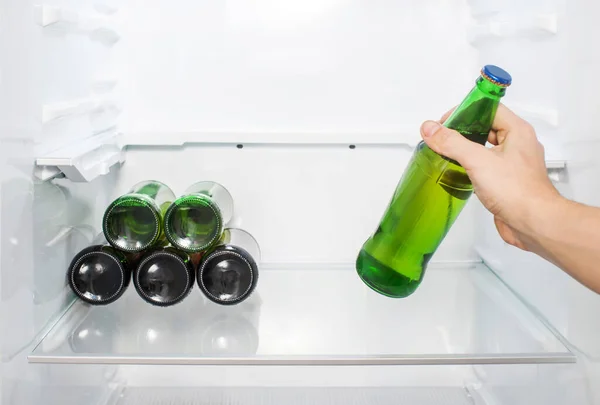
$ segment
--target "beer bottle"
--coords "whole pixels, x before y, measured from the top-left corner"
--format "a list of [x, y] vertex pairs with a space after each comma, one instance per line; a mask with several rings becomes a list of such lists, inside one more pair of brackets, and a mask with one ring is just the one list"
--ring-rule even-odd
[[164, 238], [163, 227], [163, 214], [170, 204], [175, 200], [175, 196], [169, 187], [159, 181], [146, 181], [134, 185], [128, 194], [121, 196], [111, 203], [105, 212], [103, 220], [103, 231], [108, 242], [116, 248], [128, 252], [140, 252], [156, 244]]
[[73, 259], [67, 271], [67, 279], [69, 286], [79, 299], [92, 305], [105, 305], [113, 302], [121, 296], [129, 285], [133, 263], [135, 259], [134, 255], [126, 255], [108, 244], [101, 233], [92, 243], [92, 245], [80, 251]]
[[242, 229], [225, 229], [219, 243], [203, 255], [197, 271], [197, 283], [207, 298], [214, 302], [224, 305], [230, 305], [240, 303], [250, 296], [256, 285], [258, 278], [258, 263], [260, 259], [260, 252], [258, 244], [252, 235]]
[[174, 201], [165, 213], [165, 227], [166, 237], [172, 245], [187, 252], [202, 252], [217, 243], [222, 234], [225, 225], [231, 220], [233, 213], [233, 200], [228, 190], [219, 183], [206, 181], [196, 183], [188, 188], [183, 196]]
[[[437, 154], [421, 141], [417, 147], [374, 234], [367, 240], [357, 258], [356, 266], [359, 276], [369, 287], [386, 296], [401, 298], [411, 295], [421, 283], [428, 263], [471, 195], [473, 188], [465, 169], [455, 161]], [[508, 73], [497, 66], [485, 65], [471, 91], [445, 122], [443, 126], [456, 130], [468, 139], [484, 145], [487, 140], [499, 103], [512, 79]]]

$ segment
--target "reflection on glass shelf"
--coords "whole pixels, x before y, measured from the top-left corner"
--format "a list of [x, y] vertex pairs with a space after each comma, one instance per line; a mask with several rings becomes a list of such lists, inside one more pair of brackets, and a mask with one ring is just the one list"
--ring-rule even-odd
[[247, 301], [235, 306], [220, 306], [205, 299], [197, 288], [180, 304], [166, 308], [153, 307], [140, 300], [131, 287], [119, 301], [105, 307], [90, 307], [78, 302], [57, 322], [28, 358], [32, 362], [61, 363], [165, 364], [275, 364], [279, 365], [444, 364], [573, 363], [574, 357], [554, 335], [482, 264], [465, 265], [432, 265], [420, 289], [409, 298], [399, 300], [380, 296], [364, 286], [350, 265], [273, 266], [263, 268], [256, 292]]
[[474, 403], [470, 393], [462, 387], [391, 388], [387, 387], [367, 388], [353, 388], [348, 387], [340, 388], [299, 388], [295, 387], [273, 388], [204, 388], [198, 389], [177, 387], [177, 389], [151, 388], [126, 388], [116, 405], [141, 405], [154, 404], [158, 405], [187, 404], [205, 404], [209, 405], [226, 404], [265, 405], [297, 405], [314, 404], [345, 405], [351, 404], [356, 405], [429, 405], [442, 403], [448, 405], [470, 405]]

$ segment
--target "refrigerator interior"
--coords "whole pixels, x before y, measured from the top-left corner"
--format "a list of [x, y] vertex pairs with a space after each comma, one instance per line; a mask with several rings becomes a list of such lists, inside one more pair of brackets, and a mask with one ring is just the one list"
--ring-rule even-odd
[[[1, 143], [0, 288], [2, 331], [2, 404], [131, 404], [232, 403], [599, 404], [600, 348], [600, 299], [548, 263], [504, 244], [496, 234], [490, 217], [473, 197], [435, 255], [421, 288], [410, 299], [398, 301], [380, 297], [361, 284], [353, 269], [354, 256], [375, 227], [417, 142], [420, 122], [438, 117], [464, 97], [484, 64], [500, 64], [515, 78], [503, 102], [534, 125], [545, 147], [549, 174], [562, 193], [584, 203], [600, 205], [595, 114], [600, 108], [595, 83], [600, 54], [593, 41], [600, 33], [595, 19], [600, 7], [592, 1], [390, 0], [234, 0], [224, 1], [94, 0], [5, 0], [0, 6], [0, 130]], [[104, 207], [136, 182], [148, 179], [162, 180], [178, 194], [197, 180], [216, 180], [227, 187], [235, 199], [234, 225], [248, 229], [260, 243], [264, 263], [255, 297], [243, 305], [225, 309], [206, 303], [197, 288], [182, 304], [166, 309], [145, 306], [132, 288], [114, 305], [93, 309], [74, 301], [63, 276], [72, 256], [98, 233]]]

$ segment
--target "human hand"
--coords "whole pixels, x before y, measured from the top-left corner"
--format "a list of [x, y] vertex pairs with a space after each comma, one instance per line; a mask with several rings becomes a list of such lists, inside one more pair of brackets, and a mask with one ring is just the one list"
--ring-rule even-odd
[[473, 185], [475, 193], [483, 204], [494, 216], [495, 225], [504, 241], [525, 250], [532, 250], [535, 238], [537, 223], [541, 217], [540, 213], [556, 204], [561, 198], [548, 177], [545, 164], [544, 149], [537, 139], [535, 131], [531, 125], [501, 104], [498, 109], [488, 140], [493, 146], [491, 148], [469, 141], [457, 132], [441, 125], [452, 111], [447, 113], [440, 122], [426, 121], [421, 125], [421, 134], [426, 144], [437, 153], [459, 162], [465, 169]]

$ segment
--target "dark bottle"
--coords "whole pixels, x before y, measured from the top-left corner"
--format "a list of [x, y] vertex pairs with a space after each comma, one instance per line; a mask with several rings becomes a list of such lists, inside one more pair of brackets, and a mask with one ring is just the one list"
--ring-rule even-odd
[[130, 282], [133, 257], [129, 257], [108, 244], [101, 234], [94, 241], [92, 245], [80, 251], [73, 259], [68, 269], [67, 274], [69, 286], [80, 299], [92, 305], [105, 305], [113, 302], [119, 298], [125, 291]]
[[194, 283], [194, 268], [191, 259], [189, 255], [170, 246], [154, 249], [142, 258], [134, 273], [134, 285], [139, 295], [146, 301], [151, 304], [159, 306], [168, 306], [176, 304], [180, 302], [188, 295], [192, 288]]
[[230, 228], [225, 230], [219, 244], [203, 255], [197, 271], [197, 282], [201, 290], [211, 301], [225, 305], [232, 305], [244, 301], [253, 291], [256, 285], [258, 277], [258, 263], [260, 259], [260, 250], [257, 242], [249, 233], [240, 229]]
[[[370, 287], [383, 295], [399, 298], [412, 294], [420, 284], [429, 261], [471, 195], [473, 188], [465, 169], [455, 161], [439, 155], [422, 142], [418, 146], [401, 179], [376, 231], [365, 243], [357, 258], [356, 266], [359, 276]], [[511, 81], [511, 76], [499, 67], [488, 65], [483, 68], [474, 88], [445, 122], [444, 126], [455, 130], [473, 142], [485, 144], [500, 101]]]

